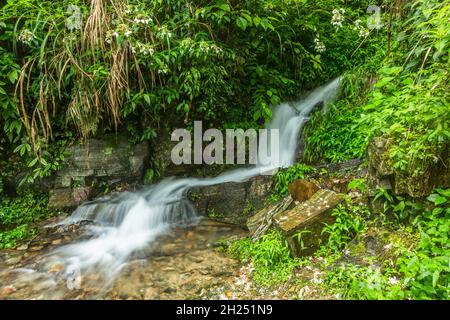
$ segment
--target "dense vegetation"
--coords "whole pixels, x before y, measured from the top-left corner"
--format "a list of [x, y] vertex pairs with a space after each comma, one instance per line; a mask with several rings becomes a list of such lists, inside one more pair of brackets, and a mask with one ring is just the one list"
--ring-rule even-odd
[[[258, 128], [273, 116], [271, 106], [301, 96], [304, 92], [338, 76], [343, 76], [341, 97], [326, 109], [314, 112], [305, 129], [304, 162], [280, 172], [274, 178], [273, 202], [285, 196], [290, 182], [316, 172], [312, 165], [366, 157], [367, 144], [374, 137], [384, 137], [390, 141], [388, 156], [390, 164], [399, 173], [420, 176], [439, 161], [448, 166], [450, 109], [449, 94], [450, 6], [445, 0], [380, 1], [381, 16], [368, 14], [369, 0], [346, 1], [342, 0], [116, 0], [62, 0], [58, 2], [42, 0], [0, 0], [0, 244], [0, 249], [11, 248], [34, 235], [34, 224], [57, 213], [46, 209], [47, 196], [36, 192], [36, 185], [59, 169], [64, 159], [64, 149], [76, 142], [113, 132], [126, 132], [134, 143], [145, 141], [156, 144], [164, 129], [188, 126], [199, 119], [216, 128]], [[450, 295], [450, 192], [442, 187], [425, 199], [394, 196], [385, 190], [379, 189], [374, 199], [382, 202], [382, 212], [370, 212], [368, 207], [347, 199], [346, 205], [335, 208], [336, 223], [323, 228], [329, 239], [310, 259], [292, 258], [282, 237], [272, 230], [255, 242], [247, 238], [231, 244], [227, 252], [253, 265], [255, 282], [266, 287], [288, 281], [297, 267], [324, 269], [323, 290], [341, 297], [359, 299], [448, 299]], [[401, 230], [401, 235], [389, 243], [389, 253], [379, 268], [341, 262], [355, 237], [361, 236], [371, 228], [385, 228], [391, 231]], [[349, 188], [365, 193], [364, 178], [352, 182]]]
[[[449, 95], [449, 5], [440, 1], [414, 1], [403, 8], [401, 19], [392, 22], [393, 41], [389, 45], [389, 55], [380, 50], [363, 64], [345, 73], [341, 98], [333, 104], [327, 112], [319, 111], [312, 116], [305, 131], [306, 146], [305, 159], [311, 162], [335, 162], [364, 157], [367, 145], [372, 137], [383, 136], [391, 140], [388, 157], [395, 171], [415, 176], [423, 174], [426, 169], [439, 161], [448, 162], [450, 110]], [[438, 189], [425, 200], [415, 200], [391, 195], [389, 191], [381, 189], [377, 191], [375, 199], [382, 202], [382, 212], [370, 213], [367, 206], [353, 203], [349, 198], [346, 206], [337, 207], [332, 214], [336, 216], [336, 223], [324, 227], [323, 232], [329, 235], [328, 240], [316, 253], [313, 259], [287, 259], [283, 253], [288, 249], [285, 240], [276, 233], [270, 233], [255, 242], [246, 239], [233, 243], [228, 249], [231, 254], [251, 263], [255, 269], [254, 280], [264, 286], [288, 282], [296, 268], [305, 267], [316, 271], [319, 277], [312, 279], [321, 285], [324, 294], [331, 293], [338, 297], [352, 299], [448, 299], [450, 295], [450, 258], [448, 189]], [[388, 229], [391, 237], [386, 245], [386, 257], [371, 257], [382, 265], [363, 266], [359, 263], [343, 262], [354, 253], [354, 239], [380, 229]], [[276, 199], [286, 194], [288, 183], [308, 172], [308, 168], [300, 164], [280, 173], [276, 177], [277, 187], [272, 198]], [[349, 186], [349, 190], [354, 189], [365, 192], [364, 179], [356, 179]]]

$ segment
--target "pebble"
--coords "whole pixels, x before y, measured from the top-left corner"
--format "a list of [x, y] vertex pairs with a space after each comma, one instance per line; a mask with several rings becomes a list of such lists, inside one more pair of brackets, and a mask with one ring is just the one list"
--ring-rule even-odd
[[28, 249], [28, 244], [24, 244], [16, 248], [16, 250], [23, 251]]
[[34, 246], [30, 248], [30, 251], [39, 251], [43, 249], [45, 247], [41, 245], [36, 245], [38, 246]]
[[60, 245], [62, 243], [62, 239], [57, 239], [55, 240], [54, 240], [50, 243], [53, 245]]
[[16, 291], [16, 288], [14, 286], [10, 285], [5, 287], [4, 287], [2, 291], [2, 296], [4, 295], [8, 295]]
[[16, 256], [18, 257], [14, 257], [10, 258], [4, 262], [8, 265], [15, 265], [20, 262], [22, 257], [20, 256]]

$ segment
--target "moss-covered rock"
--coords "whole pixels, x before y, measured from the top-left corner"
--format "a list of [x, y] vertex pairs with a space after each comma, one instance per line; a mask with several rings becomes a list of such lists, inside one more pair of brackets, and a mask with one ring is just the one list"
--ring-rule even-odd
[[450, 161], [448, 148], [442, 148], [440, 156], [436, 158], [436, 161], [420, 163], [421, 169], [416, 171], [414, 167], [407, 171], [402, 171], [393, 167], [389, 154], [390, 150], [394, 143], [391, 139], [384, 137], [377, 137], [372, 139], [367, 148], [368, 162], [369, 171], [368, 182], [369, 187], [372, 194], [378, 188], [382, 188], [390, 190], [397, 195], [408, 195], [412, 197], [422, 197], [428, 195], [437, 187], [450, 187]]

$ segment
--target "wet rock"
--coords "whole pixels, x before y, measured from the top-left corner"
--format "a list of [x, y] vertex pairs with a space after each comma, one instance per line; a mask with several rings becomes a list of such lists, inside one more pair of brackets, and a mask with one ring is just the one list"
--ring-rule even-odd
[[20, 251], [24, 251], [28, 249], [28, 244], [25, 244], [21, 245], [16, 248], [16, 250]]
[[288, 187], [289, 193], [294, 201], [302, 202], [307, 200], [311, 198], [319, 189], [319, 187], [314, 183], [310, 181], [303, 179], [298, 179], [288, 185]]
[[68, 188], [62, 188], [58, 189], [50, 190], [49, 195], [49, 208], [60, 208], [75, 207], [83, 202], [88, 200], [90, 196], [92, 188], [87, 187], [83, 187], [81, 188], [74, 188], [76, 189]]
[[21, 261], [22, 257], [20, 256], [15, 256], [17, 257], [12, 257], [6, 260], [5, 263], [5, 264], [10, 266], [12, 265], [16, 265]]
[[39, 251], [43, 249], [45, 247], [41, 245], [34, 245], [36, 246], [32, 246], [29, 250], [30, 251]]
[[262, 176], [253, 178], [248, 181], [240, 183], [236, 183], [232, 182], [194, 189], [189, 192], [188, 196], [193, 203], [197, 212], [210, 218], [220, 221], [241, 225], [245, 225], [247, 219], [263, 207], [265, 199], [270, 195], [273, 182], [271, 176]]
[[149, 149], [147, 143], [142, 143], [134, 146], [130, 144], [129, 140], [126, 136], [106, 135], [101, 138], [89, 140], [87, 143], [76, 145], [68, 149], [62, 169], [58, 171], [54, 182], [54, 186], [50, 193], [49, 206], [55, 208], [68, 208], [73, 207], [97, 195], [106, 186], [110, 188], [123, 183], [141, 181], [144, 172], [145, 162], [149, 155]]
[[53, 245], [58, 245], [62, 244], [62, 239], [57, 239], [55, 240], [54, 240], [50, 243]]
[[276, 214], [285, 210], [292, 204], [293, 200], [291, 196], [288, 196], [277, 202], [273, 204], [267, 206], [251, 217], [247, 221], [247, 226], [249, 230], [250, 234], [255, 241], [270, 228], [272, 224], [272, 219]]
[[48, 271], [50, 273], [57, 273], [61, 272], [64, 268], [64, 265], [62, 264], [56, 264], [52, 266], [51, 267]]
[[[293, 256], [300, 256], [312, 254], [325, 239], [321, 232], [325, 224], [333, 223], [334, 219], [331, 214], [333, 208], [343, 201], [343, 195], [338, 194], [333, 191], [325, 189], [321, 189], [314, 194], [310, 199], [297, 205], [292, 209], [281, 212], [274, 216], [274, 223], [281, 231], [286, 238], [291, 252]], [[301, 234], [302, 245], [295, 236]]]

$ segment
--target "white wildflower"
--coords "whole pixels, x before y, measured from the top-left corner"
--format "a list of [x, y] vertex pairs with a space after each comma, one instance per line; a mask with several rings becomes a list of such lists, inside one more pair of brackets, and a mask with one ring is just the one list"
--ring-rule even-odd
[[153, 22], [152, 18], [148, 18], [142, 17], [141, 18], [137, 18], [133, 19], [133, 22], [136, 24], [148, 25], [152, 23]]
[[326, 48], [324, 44], [317, 38], [314, 39], [315, 47], [315, 51], [319, 52], [317, 53], [322, 53], [326, 51]]
[[28, 45], [32, 42], [31, 41], [35, 39], [35, 36], [33, 32], [27, 29], [23, 29], [18, 37], [18, 41]]
[[362, 21], [358, 19], [354, 23], [354, 27], [353, 29], [359, 32], [359, 37], [363, 38], [367, 37], [370, 33], [370, 31], [368, 29], [361, 25]]
[[343, 24], [342, 24], [345, 19], [344, 14], [345, 14], [345, 10], [342, 8], [338, 9], [333, 9], [332, 14], [333, 14], [331, 23], [337, 30], [343, 26]]
[[368, 36], [369, 36], [370, 32], [369, 30], [363, 27], [359, 30], [359, 37], [364, 38]]
[[172, 33], [169, 31], [168, 30], [165, 26], [164, 26], [159, 29], [159, 35], [161, 38], [165, 38], [170, 39], [172, 37]]
[[399, 280], [395, 277], [390, 277], [388, 280], [391, 285], [395, 285], [399, 283]]

